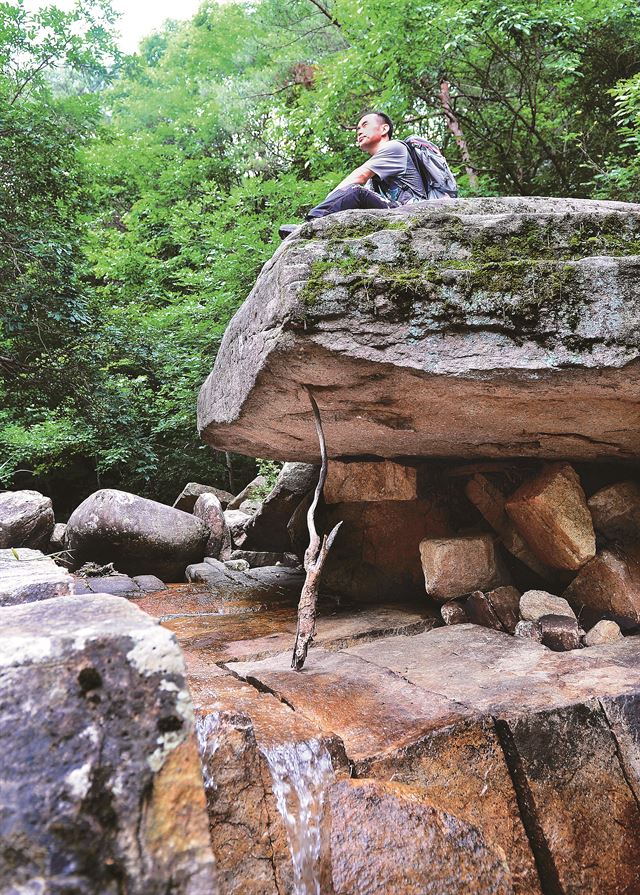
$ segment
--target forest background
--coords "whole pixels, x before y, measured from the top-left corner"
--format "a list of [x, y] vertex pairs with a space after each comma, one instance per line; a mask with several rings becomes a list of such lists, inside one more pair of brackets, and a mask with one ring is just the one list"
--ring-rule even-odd
[[[226, 459], [199, 442], [195, 422], [196, 392], [212, 366], [226, 324], [250, 290], [260, 268], [278, 246], [277, 225], [296, 221], [361, 160], [354, 144], [354, 126], [364, 109], [381, 108], [395, 120], [399, 136], [420, 133], [440, 144], [458, 177], [462, 195], [547, 195], [640, 200], [640, 4], [635, 0], [328, 0], [257, 0], [220, 4], [206, 0], [190, 22], [172, 22], [143, 41], [136, 55], [122, 56], [113, 37], [118, 22], [107, 0], [78, 0], [70, 13], [49, 5], [32, 14], [17, 0], [0, 3], [0, 488], [35, 488], [51, 495], [61, 516], [98, 487], [118, 487], [171, 503], [188, 479], [229, 487]], [[233, 457], [235, 487], [253, 473], [252, 465]]]

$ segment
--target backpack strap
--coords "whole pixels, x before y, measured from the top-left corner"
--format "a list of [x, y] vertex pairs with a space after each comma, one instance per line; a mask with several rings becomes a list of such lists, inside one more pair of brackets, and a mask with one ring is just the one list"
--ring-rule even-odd
[[[419, 156], [413, 144], [411, 144], [409, 140], [402, 140], [403, 145], [407, 148], [410, 157], [423, 183], [423, 196], [420, 198], [427, 199], [428, 197], [428, 192], [430, 185], [430, 179], [428, 173]], [[406, 186], [414, 192], [410, 185], [405, 183]]]

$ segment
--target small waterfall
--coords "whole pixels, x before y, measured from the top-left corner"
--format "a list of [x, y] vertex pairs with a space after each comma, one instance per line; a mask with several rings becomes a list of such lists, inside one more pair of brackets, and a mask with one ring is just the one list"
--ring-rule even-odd
[[220, 712], [215, 711], [204, 715], [196, 715], [195, 722], [195, 730], [204, 784], [206, 793], [216, 791], [217, 785], [209, 768], [209, 761], [215, 754], [221, 742], [221, 737], [220, 733], [221, 725]]
[[321, 840], [325, 790], [334, 777], [330, 755], [325, 746], [318, 740], [312, 739], [307, 742], [260, 748], [269, 766], [278, 809], [283, 818], [289, 842], [293, 865], [294, 881], [293, 895], [321, 895], [320, 874]]

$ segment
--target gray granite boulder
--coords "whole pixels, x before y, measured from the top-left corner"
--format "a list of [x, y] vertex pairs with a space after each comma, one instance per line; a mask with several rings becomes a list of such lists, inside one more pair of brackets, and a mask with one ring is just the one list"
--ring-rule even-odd
[[9, 491], [0, 493], [0, 548], [25, 547], [36, 549], [46, 547], [53, 532], [55, 522], [51, 499], [34, 490], [22, 490], [20, 491]]
[[172, 634], [126, 600], [106, 595], [58, 598], [36, 604], [0, 610], [0, 754], [0, 805], [0, 890], [4, 893], [77, 893], [81, 895], [167, 895], [215, 895], [217, 888], [206, 820], [203, 786], [193, 728], [193, 714], [181, 654]]
[[113, 489], [103, 489], [92, 494], [73, 512], [68, 523], [65, 539], [77, 566], [87, 559], [97, 563], [113, 563], [119, 571], [131, 575], [154, 574], [166, 581], [182, 580], [186, 566], [203, 559], [209, 531], [202, 521], [187, 513], [148, 499]]
[[349, 211], [307, 223], [285, 242], [263, 269], [252, 292], [228, 326], [212, 372], [200, 391], [198, 417], [201, 436], [214, 447], [253, 455], [318, 463], [319, 449], [306, 387], [311, 388], [319, 404], [330, 457], [373, 455], [386, 458], [416, 456], [499, 457], [510, 455], [564, 459], [630, 459], [637, 456], [637, 411], [640, 394], [640, 257], [636, 254], [640, 231], [640, 205], [571, 199], [508, 197], [425, 202], [392, 210]]
[[217, 497], [224, 509], [234, 497], [231, 493], [213, 486], [192, 482], [188, 482], [172, 506], [177, 509], [187, 512], [192, 512], [196, 502], [199, 497], [204, 494], [213, 494]]
[[244, 549], [251, 549], [278, 552], [285, 552], [291, 548], [291, 540], [286, 526], [303, 498], [315, 488], [319, 473], [318, 467], [310, 464], [302, 463], [285, 463], [278, 476], [275, 486], [263, 502], [261, 507], [250, 522], [245, 526], [246, 538], [243, 544]]

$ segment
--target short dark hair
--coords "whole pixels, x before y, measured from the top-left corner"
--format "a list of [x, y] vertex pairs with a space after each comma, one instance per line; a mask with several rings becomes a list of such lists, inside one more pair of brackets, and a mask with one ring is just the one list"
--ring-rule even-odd
[[360, 117], [372, 114], [383, 120], [383, 122], [387, 124], [389, 128], [388, 135], [390, 140], [393, 135], [394, 127], [393, 123], [390, 117], [385, 113], [378, 110], [370, 110], [366, 112]]

